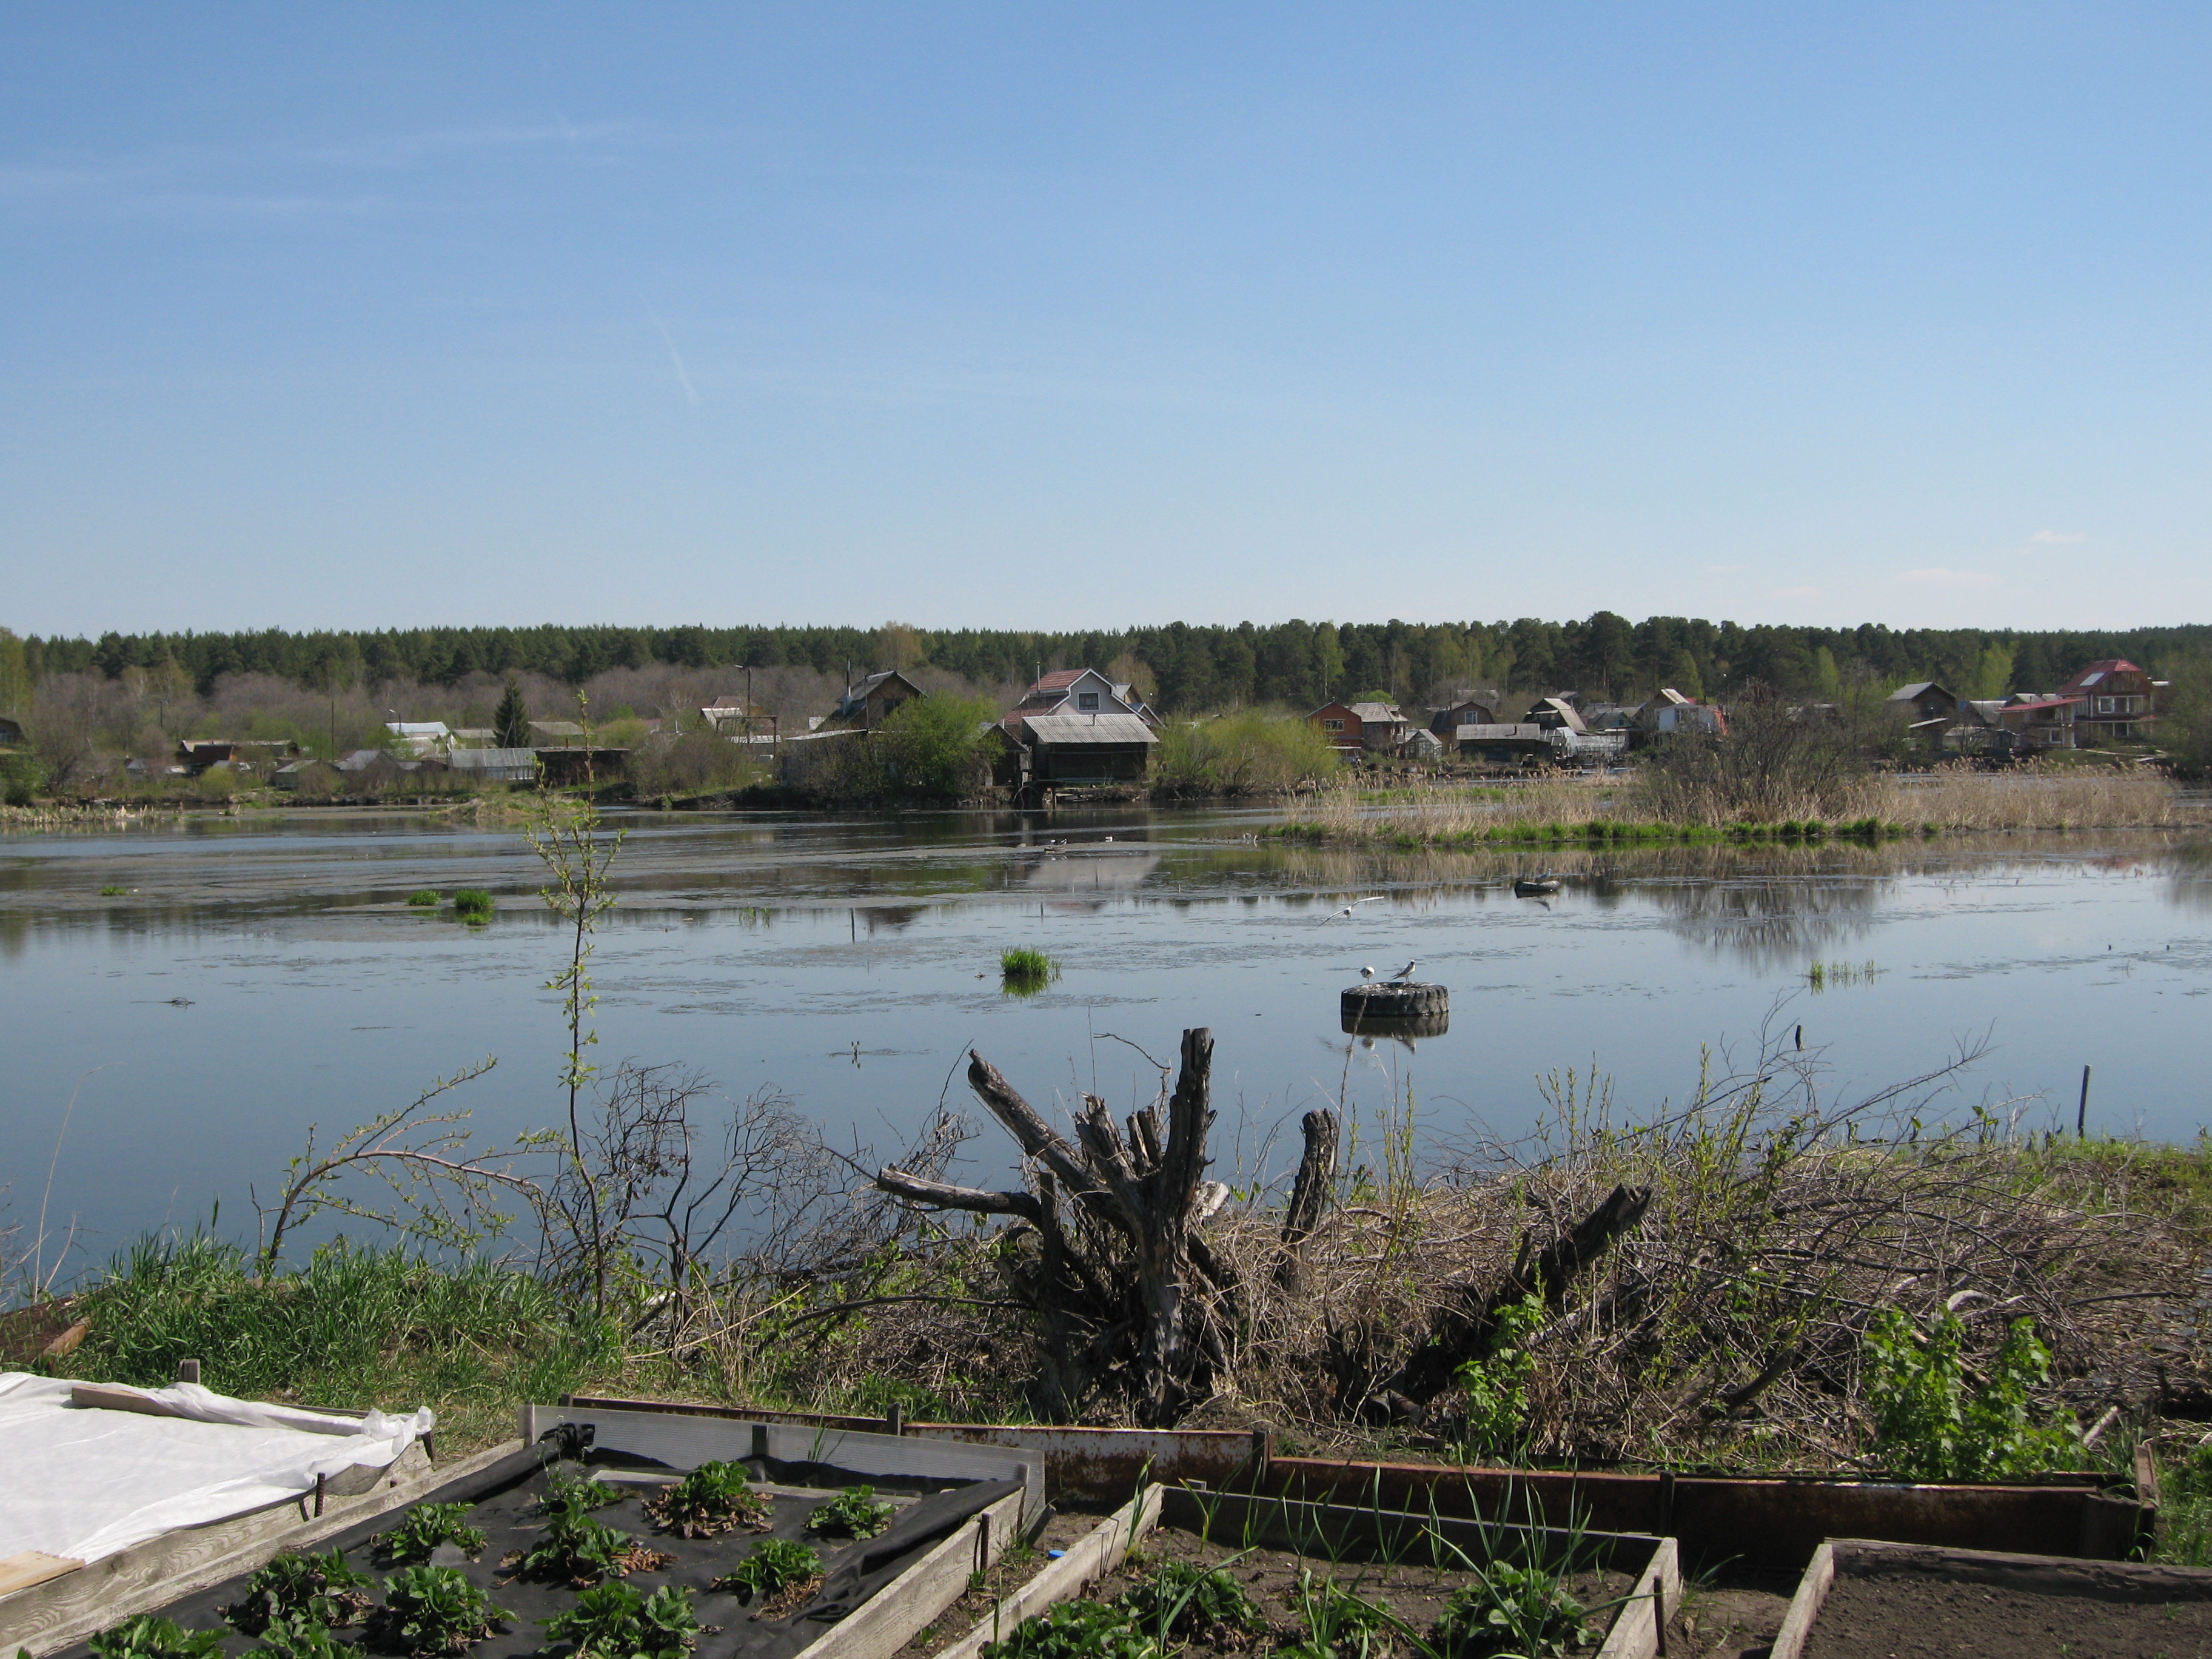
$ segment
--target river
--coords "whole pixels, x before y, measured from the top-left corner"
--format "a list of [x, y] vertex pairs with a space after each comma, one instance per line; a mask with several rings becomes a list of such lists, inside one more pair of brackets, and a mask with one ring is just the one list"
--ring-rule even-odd
[[[1812, 848], [1646, 848], [1596, 855], [1389, 854], [1280, 847], [1254, 837], [1273, 811], [1131, 810], [1048, 818], [953, 813], [885, 818], [630, 814], [594, 963], [598, 1063], [681, 1061], [732, 1095], [780, 1090], [846, 1144], [888, 1150], [945, 1100], [968, 1104], [957, 1068], [972, 1045], [1042, 1107], [1095, 1091], [1122, 1109], [1149, 1097], [1185, 1025], [1216, 1031], [1217, 1170], [1243, 1182], [1292, 1161], [1298, 1113], [1339, 1097], [1370, 1115], [1410, 1097], [1425, 1150], [1524, 1132], [1540, 1109], [1539, 1074], [1596, 1067], [1631, 1113], [1691, 1092], [1706, 1047], [1749, 1055], [1766, 1027], [1821, 1054], [1839, 1091], [1864, 1091], [1941, 1066], [1965, 1042], [1989, 1051], [1936, 1109], [2002, 1103], [2025, 1131], [2072, 1126], [2086, 1064], [2093, 1129], [2182, 1141], [2212, 1122], [2206, 994], [2212, 992], [2212, 844], [2185, 834], [2017, 836]], [[6, 1033], [0, 1152], [9, 1222], [70, 1237], [79, 1263], [162, 1224], [252, 1236], [250, 1188], [266, 1198], [313, 1121], [328, 1134], [403, 1102], [434, 1078], [490, 1054], [499, 1066], [455, 1096], [493, 1141], [552, 1121], [557, 1108], [562, 940], [536, 894], [541, 872], [514, 831], [398, 814], [301, 814], [0, 838], [0, 977]], [[1453, 996], [1449, 1034], [1412, 1044], [1346, 1037], [1337, 995], [1366, 965], [1392, 974], [1410, 958]], [[500, 907], [485, 927], [407, 908], [408, 892], [484, 887]], [[1039, 995], [1002, 992], [998, 955], [1016, 944], [1041, 947], [1064, 966]], [[1565, 878], [1555, 899], [1515, 898], [1510, 878], [1548, 861]], [[997, 1174], [1007, 1148], [991, 1127], [971, 1145], [976, 1176]]]

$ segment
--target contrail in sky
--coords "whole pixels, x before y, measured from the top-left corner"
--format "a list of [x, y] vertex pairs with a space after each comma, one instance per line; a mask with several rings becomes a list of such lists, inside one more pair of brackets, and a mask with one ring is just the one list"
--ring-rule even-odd
[[648, 303], [646, 307], [649, 317], [664, 340], [675, 373], [691, 404], [696, 406], [700, 405], [702, 400], [693, 384], [669, 331]]

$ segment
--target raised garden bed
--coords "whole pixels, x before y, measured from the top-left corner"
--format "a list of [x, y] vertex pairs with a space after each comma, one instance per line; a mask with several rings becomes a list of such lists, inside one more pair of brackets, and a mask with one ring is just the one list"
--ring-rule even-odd
[[1430, 1650], [1463, 1659], [1507, 1650], [1637, 1659], [1658, 1651], [1658, 1620], [1675, 1625], [1682, 1592], [1672, 1541], [1642, 1535], [1561, 1532], [1155, 1486], [1095, 1528], [933, 1659], [1065, 1659], [1103, 1653], [1134, 1659], [1178, 1652], [1210, 1659], [1285, 1654], [1305, 1659]]
[[2072, 1659], [2176, 1659], [2212, 1654], [2212, 1570], [1838, 1540], [1823, 1545], [1808, 1567], [1771, 1650], [1772, 1659], [1891, 1659], [1911, 1655], [1984, 1656], [2068, 1655]]
[[[320, 1564], [295, 1554], [173, 1595], [151, 1610], [183, 1631], [212, 1632], [194, 1659], [260, 1651], [276, 1659], [311, 1659], [331, 1651], [480, 1659], [594, 1652], [664, 1659], [885, 1659], [945, 1607], [1020, 1533], [1042, 1476], [1036, 1455], [960, 1447], [928, 1447], [874, 1435], [824, 1434], [622, 1413], [595, 1422], [542, 1409], [544, 1440], [424, 1495], [422, 1501], [349, 1526], [315, 1544]], [[130, 1659], [174, 1659], [140, 1626], [126, 1646]], [[125, 1659], [111, 1625], [109, 1633], [65, 1650]], [[320, 1589], [303, 1629], [284, 1618], [287, 1600]]]

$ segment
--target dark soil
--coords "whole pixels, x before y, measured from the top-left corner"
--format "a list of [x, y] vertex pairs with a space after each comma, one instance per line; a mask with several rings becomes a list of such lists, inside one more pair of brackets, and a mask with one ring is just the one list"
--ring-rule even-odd
[[[1474, 1580], [1471, 1571], [1439, 1570], [1425, 1565], [1342, 1562], [1267, 1549], [1237, 1551], [1176, 1528], [1160, 1528], [1146, 1537], [1129, 1561], [1085, 1595], [1111, 1601], [1135, 1589], [1164, 1563], [1186, 1560], [1207, 1566], [1225, 1565], [1272, 1630], [1245, 1640], [1228, 1632], [1218, 1644], [1200, 1632], [1178, 1650], [1178, 1659], [1261, 1659], [1273, 1647], [1306, 1634], [1298, 1622], [1296, 1592], [1303, 1573], [1334, 1580], [1342, 1588], [1387, 1609], [1407, 1626], [1425, 1636], [1455, 1592]], [[1619, 1600], [1633, 1583], [1626, 1573], [1586, 1570], [1567, 1575], [1567, 1591], [1589, 1610], [1589, 1640], [1569, 1650], [1571, 1654], [1593, 1654], [1611, 1622]], [[990, 1601], [982, 1599], [965, 1623], [941, 1620], [941, 1647], [989, 1612]], [[1380, 1642], [1371, 1650], [1379, 1656], [1393, 1650]], [[1083, 1531], [1096, 1524], [1095, 1517], [1084, 1516]]]
[[2013, 1584], [1949, 1581], [1925, 1573], [1887, 1573], [1863, 1576], [1838, 1574], [1813, 1626], [1805, 1659], [1907, 1659], [1907, 1656], [2015, 1656], [2025, 1659], [2212, 1659], [2212, 1601], [2133, 1601], [2081, 1593], [2045, 1593]]
[[994, 1607], [1050, 1565], [1049, 1551], [1066, 1549], [1094, 1530], [1104, 1520], [1103, 1515], [1085, 1513], [1053, 1513], [1035, 1540], [1018, 1541], [1005, 1551], [978, 1583], [974, 1578], [960, 1600], [918, 1632], [901, 1651], [903, 1659], [926, 1659], [960, 1638], [991, 1613]]

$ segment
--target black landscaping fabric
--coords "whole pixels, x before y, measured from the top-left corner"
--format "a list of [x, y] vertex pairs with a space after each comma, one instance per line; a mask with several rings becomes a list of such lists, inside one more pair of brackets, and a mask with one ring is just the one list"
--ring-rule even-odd
[[[702, 1636], [694, 1651], [699, 1659], [791, 1659], [979, 1512], [1021, 1488], [1018, 1480], [952, 1484], [859, 1475], [829, 1466], [747, 1459], [744, 1464], [754, 1481], [829, 1489], [823, 1496], [773, 1496], [773, 1533], [737, 1532], [710, 1539], [684, 1539], [656, 1530], [641, 1505], [662, 1489], [658, 1483], [610, 1482], [624, 1498], [592, 1513], [593, 1517], [675, 1559], [663, 1569], [630, 1573], [624, 1581], [647, 1595], [664, 1584], [690, 1586], [700, 1624], [720, 1627]], [[521, 1579], [499, 1568], [501, 1559], [532, 1545], [544, 1522], [538, 1510], [549, 1479], [538, 1453], [524, 1451], [418, 1500], [471, 1503], [468, 1522], [488, 1534], [486, 1546], [473, 1563], [449, 1545], [438, 1549], [430, 1565], [458, 1566], [497, 1606], [514, 1614], [506, 1630], [471, 1648], [468, 1659], [516, 1659], [545, 1651], [544, 1621], [573, 1607], [578, 1590], [572, 1583]], [[777, 1620], [757, 1620], [736, 1595], [709, 1589], [768, 1535], [811, 1544], [824, 1561], [824, 1584], [813, 1598]], [[921, 1494], [899, 1509], [886, 1532], [866, 1541], [811, 1539], [804, 1530], [814, 1510], [841, 1486], [866, 1483], [884, 1496]], [[157, 1610], [185, 1628], [223, 1631], [229, 1656], [243, 1656], [258, 1644], [229, 1629], [220, 1610], [245, 1595], [247, 1573]], [[404, 1507], [311, 1547], [316, 1554], [342, 1547], [349, 1565], [373, 1577], [380, 1603], [382, 1580], [400, 1569], [375, 1562], [369, 1540], [399, 1523]], [[630, 1468], [652, 1466], [650, 1460], [593, 1453], [590, 1465]], [[358, 1646], [365, 1638], [358, 1624], [331, 1632], [341, 1645]], [[79, 1659], [89, 1650], [82, 1644], [64, 1650], [59, 1659]], [[568, 1463], [557, 1467], [570, 1478], [592, 1471]]]

